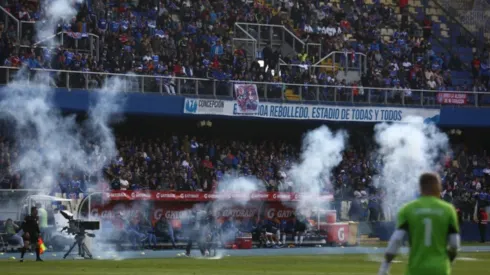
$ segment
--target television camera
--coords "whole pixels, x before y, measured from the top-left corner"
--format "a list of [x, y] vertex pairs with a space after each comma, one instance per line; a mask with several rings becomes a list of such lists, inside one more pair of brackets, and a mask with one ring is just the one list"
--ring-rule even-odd
[[97, 221], [87, 221], [77, 220], [73, 218], [73, 214], [67, 211], [63, 210], [60, 212], [62, 216], [68, 220], [68, 226], [64, 227], [61, 232], [65, 231], [69, 234], [75, 235], [75, 241], [63, 258], [65, 259], [71, 252], [76, 245], [78, 246], [78, 255], [83, 258], [93, 259], [92, 253], [89, 250], [84, 241], [86, 236], [93, 238], [95, 237], [95, 234], [86, 232], [86, 230], [100, 230], [100, 223]]

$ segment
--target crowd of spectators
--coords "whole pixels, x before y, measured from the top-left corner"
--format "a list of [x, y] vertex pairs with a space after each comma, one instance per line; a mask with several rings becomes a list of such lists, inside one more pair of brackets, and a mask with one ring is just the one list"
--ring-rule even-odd
[[483, 92], [487, 92], [490, 87], [489, 85], [490, 75], [490, 56], [489, 52], [487, 48], [483, 48], [481, 51], [477, 51], [474, 53], [474, 57], [471, 63], [471, 68], [473, 79], [474, 87], [474, 91]]
[[[451, 69], [462, 69], [456, 58], [449, 58], [432, 50], [430, 39], [430, 28], [423, 31], [418, 22], [410, 22], [407, 9], [402, 9], [402, 14], [397, 14], [394, 7], [381, 4], [365, 5], [363, 1], [346, 2], [342, 4], [307, 0], [291, 0], [277, 1], [274, 7], [264, 1], [244, 1], [240, 0], [220, 1], [211, 0], [201, 1], [169, 0], [157, 2], [139, 1], [136, 5], [130, 2], [96, 0], [78, 5], [79, 12], [71, 22], [61, 22], [57, 31], [65, 31], [63, 44], [56, 48], [44, 48], [32, 46], [36, 41], [35, 28], [23, 30], [21, 41], [17, 41], [16, 32], [12, 25], [7, 31], [0, 27], [2, 35], [0, 58], [5, 65], [18, 66], [24, 64], [36, 68], [47, 68], [82, 71], [142, 74], [164, 76], [161, 80], [167, 93], [175, 93], [175, 76], [204, 78], [220, 80], [246, 80], [304, 84], [302, 97], [316, 99], [316, 90], [308, 89], [307, 84], [325, 84], [356, 87], [354, 92], [350, 89], [339, 90], [340, 96], [361, 98], [367, 93], [360, 87], [374, 87], [395, 88], [389, 95], [390, 99], [404, 97], [410, 100], [413, 89], [451, 90], [468, 90], [472, 87], [453, 87], [451, 80]], [[265, 67], [256, 62], [256, 54], [233, 43], [235, 22], [270, 24], [281, 24], [292, 31], [305, 43], [321, 43], [319, 47], [294, 53], [283, 53], [278, 49], [267, 47], [262, 50]], [[21, 20], [31, 21], [42, 20], [45, 13], [36, 2], [6, 1], [5, 8]], [[367, 69], [359, 81], [347, 81], [336, 76], [342, 68], [359, 68], [365, 61], [363, 56], [355, 53], [367, 54]], [[344, 52], [335, 61], [327, 59], [318, 67], [310, 66], [318, 61], [319, 48], [324, 55], [333, 51]], [[96, 44], [87, 37], [89, 33], [99, 36], [99, 57], [95, 56], [93, 48]], [[80, 80], [100, 85], [101, 79], [93, 75], [85, 76]], [[322, 100], [332, 99], [332, 91], [326, 88], [319, 96]], [[32, 47], [15, 48], [19, 42]], [[477, 89], [487, 89], [478, 82]], [[279, 58], [289, 65], [280, 65]], [[250, 32], [257, 35], [252, 26]]]
[[[291, 191], [291, 185], [286, 173], [291, 164], [298, 160], [299, 148], [285, 142], [265, 141], [261, 142], [231, 141], [184, 136], [172, 136], [168, 138], [148, 140], [121, 138], [117, 141], [119, 156], [105, 171], [105, 183], [96, 187], [115, 190], [164, 190], [187, 191], [214, 191], [220, 189], [220, 184], [226, 184], [227, 176], [235, 177], [242, 176], [255, 176], [260, 184], [259, 188], [265, 191]], [[474, 154], [461, 146], [453, 146], [453, 158], [448, 158], [444, 169], [441, 173], [444, 181], [443, 199], [453, 202], [469, 214], [476, 200], [490, 201], [489, 190], [490, 158], [484, 154]], [[344, 153], [343, 160], [334, 171], [330, 181], [325, 181], [323, 192], [333, 193], [336, 199], [341, 200], [359, 199], [367, 205], [383, 199], [383, 191], [374, 187], [371, 178], [378, 173], [382, 164], [376, 157], [369, 153], [373, 146], [360, 140], [357, 144], [351, 144]], [[32, 188], [22, 181], [20, 175], [13, 171], [11, 165], [18, 153], [14, 144], [5, 140], [0, 141], [0, 161], [1, 189]], [[61, 176], [59, 184], [53, 192], [68, 194], [68, 197], [75, 197], [86, 192], [88, 187], [93, 185], [87, 176], [66, 174]]]

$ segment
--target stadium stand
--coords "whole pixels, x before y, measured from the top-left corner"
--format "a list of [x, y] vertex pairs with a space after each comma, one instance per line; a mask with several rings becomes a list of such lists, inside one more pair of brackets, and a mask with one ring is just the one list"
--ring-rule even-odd
[[[150, 90], [157, 91], [156, 86], [163, 86], [161, 91], [171, 94], [195, 85], [190, 81], [177, 87], [176, 77], [211, 79], [219, 81], [240, 80], [277, 83], [278, 88], [284, 92], [288, 100], [309, 100], [330, 101], [335, 100], [331, 89], [325, 88], [319, 93], [306, 85], [325, 85], [338, 86], [340, 98], [347, 100], [364, 101], [369, 94], [371, 102], [393, 102], [435, 104], [435, 94], [421, 96], [417, 89], [444, 91], [486, 91], [488, 86], [486, 49], [472, 61], [471, 48], [450, 52], [441, 43], [449, 44], [444, 17], [430, 14], [441, 14], [432, 4], [420, 0], [396, 3], [392, 0], [376, 1], [272, 1], [234, 1], [166, 1], [157, 6], [143, 1], [137, 5], [115, 1], [110, 2], [96, 1], [80, 5], [78, 15], [70, 22], [61, 22], [55, 36], [38, 44], [35, 27], [44, 14], [39, 6], [31, 3], [6, 2], [3, 10], [15, 17], [20, 27], [17, 34], [13, 22], [3, 31], [1, 60], [4, 65], [16, 67], [26, 65], [32, 68], [46, 68], [85, 72], [136, 73], [163, 77], [150, 80]], [[71, 87], [96, 87], [102, 83], [101, 76], [77, 74], [71, 81]], [[488, 104], [488, 98], [469, 96], [467, 104]], [[389, 93], [366, 89], [373, 87], [392, 89]], [[473, 69], [474, 82], [468, 80], [471, 62]], [[305, 84], [303, 88], [284, 85], [279, 83]], [[243, 41], [243, 36], [254, 41], [253, 47]], [[53, 39], [60, 43], [60, 47], [50, 47]], [[275, 26], [282, 26], [282, 40]], [[64, 78], [58, 86], [66, 85]]]
[[[258, 142], [241, 140], [227, 141], [209, 138], [204, 135], [193, 136], [185, 135], [166, 135], [159, 139], [119, 138], [118, 143], [119, 156], [106, 171], [107, 184], [98, 186], [105, 186], [106, 190], [130, 190], [193, 191], [204, 192], [213, 191], [220, 183], [225, 175], [240, 176], [250, 175], [255, 176], [263, 183], [263, 189], [269, 191], [287, 191], [287, 180], [282, 172], [298, 157], [298, 148], [289, 142], [276, 142], [268, 141]], [[349, 148], [344, 154], [343, 161], [334, 171], [332, 177], [333, 186], [326, 186], [324, 192], [333, 193], [336, 201], [358, 201], [361, 208], [351, 208], [349, 215], [350, 220], [375, 222], [385, 217], [373, 218], [370, 214], [383, 198], [383, 192], [373, 186], [371, 180], [379, 168], [380, 161], [368, 151], [372, 146], [370, 142], [364, 141], [360, 135], [369, 133], [362, 131], [353, 134]], [[490, 163], [488, 156], [482, 155], [480, 150], [472, 150], [456, 139], [453, 145], [453, 157], [445, 160], [442, 174], [444, 183], [443, 199], [455, 204], [460, 210], [462, 220], [470, 222], [473, 218], [473, 209], [476, 202], [480, 206], [489, 205], [490, 201], [489, 175]], [[112, 230], [118, 223], [104, 226], [111, 236], [110, 241], [120, 249], [146, 247], [166, 247], [171, 246], [171, 238], [166, 231], [156, 236], [155, 241], [149, 240], [145, 232], [153, 232], [153, 226], [146, 216], [137, 216], [123, 221], [122, 233], [116, 239]], [[31, 188], [21, 178], [8, 172], [17, 151], [15, 144], [4, 139], [0, 143], [0, 167], [3, 177], [0, 189], [11, 188]], [[76, 198], [88, 190], [90, 178], [84, 175], [66, 174], [52, 193], [65, 193], [68, 198]], [[175, 224], [170, 221], [162, 221], [172, 224], [172, 233], [177, 246], [183, 246], [187, 237], [185, 229], [187, 224]], [[322, 239], [315, 230], [311, 230], [306, 234], [304, 245], [320, 244]], [[246, 224], [236, 223], [236, 230], [249, 231]], [[292, 234], [288, 234], [287, 242], [293, 242]], [[447, 133], [457, 136], [457, 130]], [[141, 234], [129, 234], [135, 230]], [[141, 237], [142, 242], [134, 241]]]
[[[423, 94], [418, 90], [486, 92], [489, 87], [489, 54], [481, 38], [453, 19], [443, 5], [435, 1], [417, 0], [396, 2], [392, 0], [322, 1], [243, 1], [239, 0], [219, 1], [161, 1], [156, 7], [152, 2], [141, 0], [137, 6], [125, 1], [109, 1], [93, 0], [79, 6], [79, 14], [70, 22], [61, 22], [53, 36], [38, 41], [35, 26], [42, 24], [43, 12], [37, 2], [1, 1], [0, 44], [0, 63], [12, 68], [27, 67], [40, 70], [64, 70], [56, 79], [56, 86], [74, 88], [98, 88], [103, 82], [105, 73], [127, 73], [155, 77], [142, 84], [144, 90], [169, 94], [226, 91], [216, 96], [229, 96], [227, 81], [248, 81], [272, 83], [273, 89], [260, 94], [261, 99], [332, 101], [417, 104], [434, 105], [437, 100], [435, 94]], [[225, 175], [257, 177], [266, 191], [290, 191], [284, 171], [299, 157], [299, 147], [290, 142], [254, 141], [245, 138], [228, 141], [191, 133], [153, 138], [119, 137], [117, 141], [119, 155], [105, 171], [106, 181], [98, 184], [105, 190], [165, 190], [208, 192], [216, 190]], [[490, 158], [480, 150], [455, 141], [452, 156], [445, 160], [443, 173], [444, 187], [443, 198], [453, 203], [460, 209], [462, 220], [472, 220], [474, 204], [487, 205], [490, 201]], [[333, 193], [336, 201], [360, 201], [363, 206], [358, 213], [350, 212], [352, 220], [371, 220], [368, 209], [378, 204], [384, 193], [373, 186], [372, 179], [381, 163], [370, 151], [373, 141], [366, 141], [361, 134], [345, 153], [341, 164], [335, 170], [332, 177], [333, 186], [325, 186], [325, 192]], [[11, 168], [18, 153], [15, 141], [0, 137], [0, 189], [22, 189], [31, 187]], [[53, 193], [61, 193], [70, 198], [78, 198], [88, 191], [90, 175], [73, 173], [64, 175]], [[146, 233], [151, 226], [143, 219], [132, 221], [131, 230]], [[485, 105], [490, 103], [490, 97], [469, 95], [467, 104]], [[114, 240], [134, 244], [137, 234]], [[194, 79], [213, 79], [213, 88]], [[175, 237], [179, 240], [186, 239], [175, 227]], [[172, 239], [167, 236], [157, 236], [158, 241]], [[387, 93], [373, 88], [386, 88]], [[318, 88], [311, 85], [330, 85]]]
[[[242, 140], [226, 141], [211, 138], [204, 136], [168, 136], [152, 139], [118, 138], [119, 157], [106, 170], [107, 184], [102, 188], [117, 190], [164, 190], [209, 192], [215, 190], [225, 175], [238, 176], [256, 176], [262, 184], [263, 191], [291, 191], [285, 172], [299, 157], [299, 148], [288, 142], [283, 142]], [[353, 199], [357, 194], [381, 195], [377, 189], [372, 186], [371, 177], [377, 173], [381, 164], [375, 155], [371, 154], [372, 142], [363, 140], [361, 131], [347, 150], [341, 163], [335, 170], [332, 176], [333, 186], [325, 186], [324, 192], [329, 193], [333, 192], [338, 199]], [[487, 178], [490, 167], [488, 157], [481, 154], [479, 150], [471, 150], [458, 143], [453, 146], [453, 157], [446, 160], [444, 174], [446, 193], [456, 190], [487, 195], [490, 190]], [[3, 177], [0, 189], [33, 188], [21, 180], [15, 172], [11, 172], [11, 163], [14, 163], [17, 152], [16, 146], [10, 141], [3, 139], [0, 143], [0, 167]], [[53, 193], [62, 193], [74, 198], [87, 191], [90, 180], [89, 175], [75, 174], [65, 175]], [[451, 195], [448, 200], [458, 200], [459, 195]]]

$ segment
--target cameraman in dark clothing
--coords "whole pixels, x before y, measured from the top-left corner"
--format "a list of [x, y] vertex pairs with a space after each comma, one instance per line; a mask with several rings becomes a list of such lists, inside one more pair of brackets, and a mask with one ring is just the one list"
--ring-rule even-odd
[[24, 246], [21, 250], [21, 257], [20, 262], [24, 262], [24, 255], [30, 244], [33, 248], [35, 245], [36, 257], [36, 261], [43, 261], [40, 257], [40, 248], [38, 245], [38, 239], [40, 235], [40, 229], [38, 223], [38, 215], [36, 207], [31, 207], [31, 214], [26, 216], [22, 225], [22, 229], [24, 233], [23, 237], [24, 239]]

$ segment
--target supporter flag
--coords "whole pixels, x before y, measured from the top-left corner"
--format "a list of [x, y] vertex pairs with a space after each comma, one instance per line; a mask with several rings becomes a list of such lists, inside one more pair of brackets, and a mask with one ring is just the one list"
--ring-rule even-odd
[[40, 254], [42, 254], [46, 251], [46, 247], [41, 237], [39, 237], [38, 240], [38, 246], [40, 250]]
[[160, 38], [165, 38], [165, 32], [162, 30], [156, 30], [155, 33], [156, 36]]
[[65, 33], [67, 36], [77, 40], [79, 39], [88, 37], [88, 34], [84, 33], [76, 32], [65, 32]]
[[253, 114], [257, 113], [259, 104], [259, 97], [256, 85], [252, 84], [235, 84], [234, 87], [235, 91], [235, 95], [237, 103], [237, 107], [236, 114]]
[[149, 28], [154, 28], [152, 29], [156, 28], [156, 21], [154, 20], [149, 20], [147, 23], [147, 24]]

